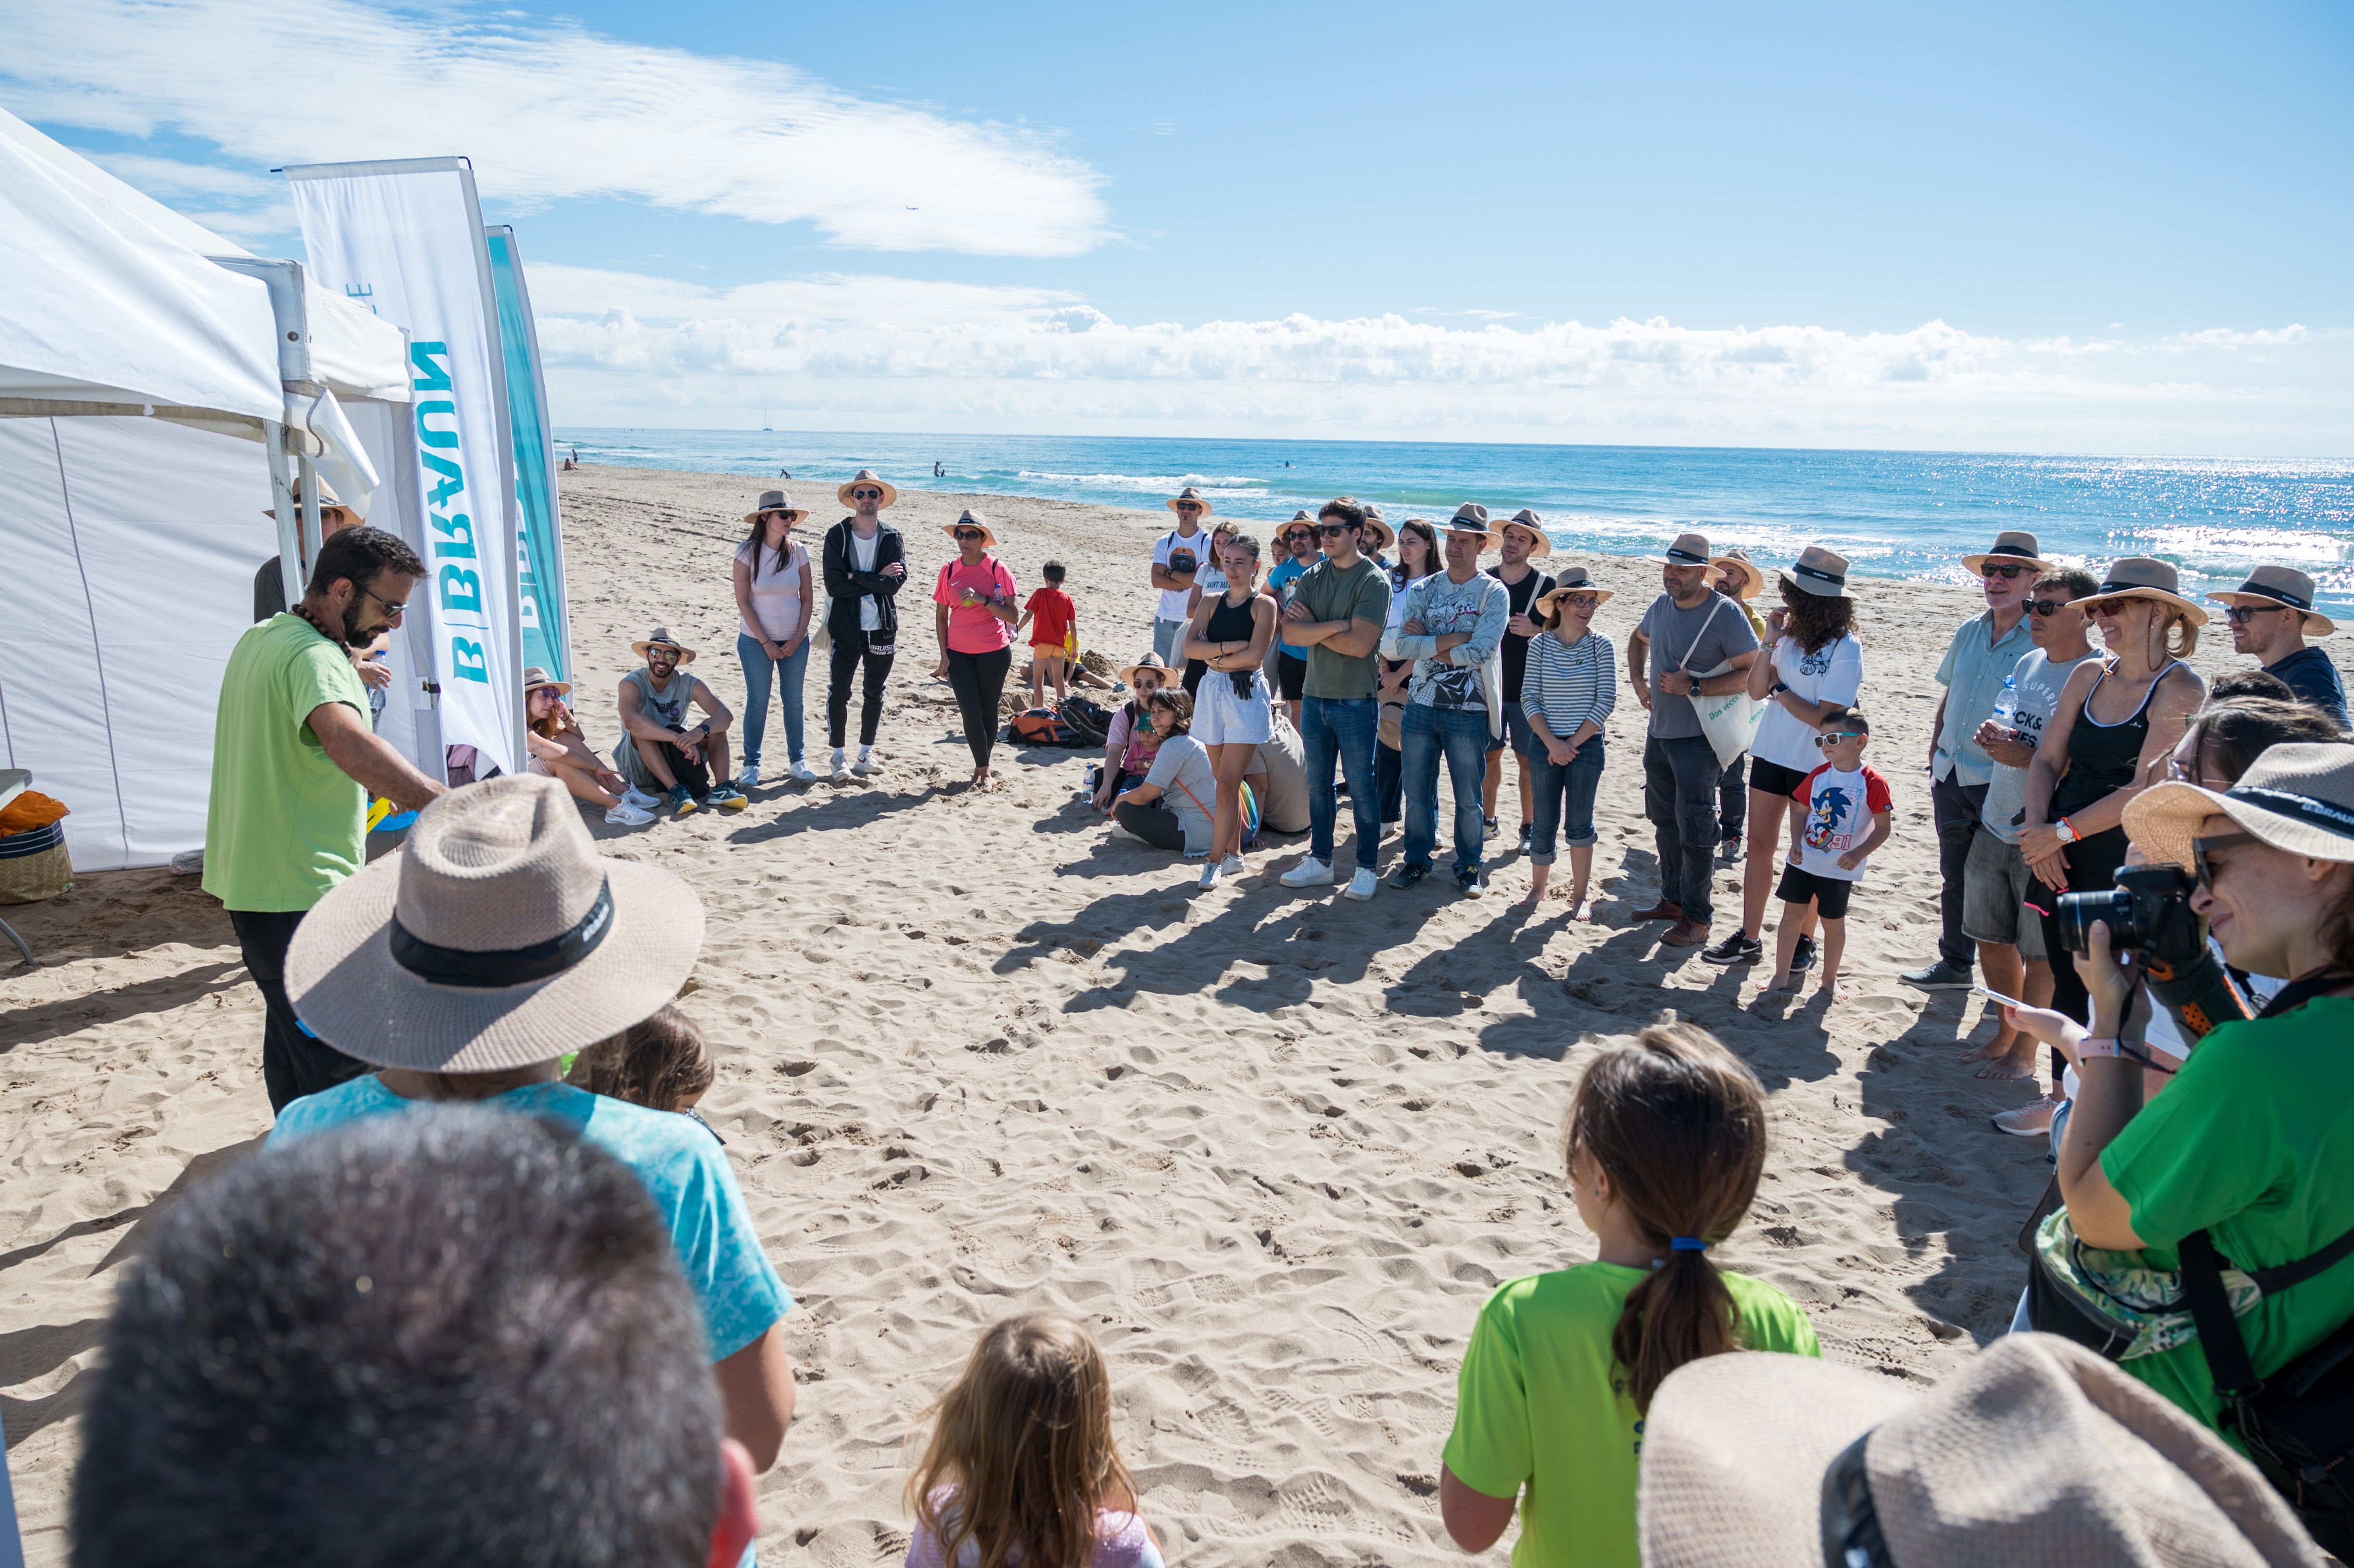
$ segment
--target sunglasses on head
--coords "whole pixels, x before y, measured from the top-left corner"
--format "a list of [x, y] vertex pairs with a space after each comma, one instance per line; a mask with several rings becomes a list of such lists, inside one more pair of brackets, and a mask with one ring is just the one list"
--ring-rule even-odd
[[2007, 580], [2016, 579], [2028, 570], [2025, 566], [2014, 564], [1999, 564], [1988, 563], [1981, 568], [1981, 577], [2000, 577]]
[[2034, 616], [2048, 618], [2069, 607], [2074, 601], [2059, 599], [2044, 599], [2029, 601], [2026, 608]]
[[2253, 835], [2245, 833], [2232, 833], [2207, 837], [2194, 838], [2192, 842], [2195, 880], [2198, 885], [2207, 887], [2211, 893], [2214, 866], [2209, 856], [2211, 851], [2243, 846], [2260, 842]]
[[2228, 606], [2224, 611], [2225, 621], [2232, 625], [2244, 625], [2259, 615], [2285, 610], [2292, 608], [2285, 605], [2261, 607], [2241, 606]]

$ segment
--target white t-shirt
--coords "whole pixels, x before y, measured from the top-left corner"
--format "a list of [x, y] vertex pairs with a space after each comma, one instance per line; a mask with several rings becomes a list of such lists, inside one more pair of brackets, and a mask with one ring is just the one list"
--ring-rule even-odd
[[778, 563], [777, 553], [764, 544], [742, 543], [737, 546], [734, 559], [748, 567], [750, 605], [757, 625], [739, 617], [739, 626], [744, 635], [779, 641], [792, 635], [798, 626], [801, 605], [801, 571], [810, 564], [807, 550], [796, 541], [790, 544], [781, 566]]
[[[861, 538], [854, 524], [848, 540], [853, 565], [857, 571], [869, 574], [875, 570], [879, 548], [880, 526], [873, 537]], [[860, 599], [860, 623], [862, 631], [878, 630], [880, 622], [879, 607], [874, 596], [863, 593]]]
[[[2027, 745], [2038, 746], [2073, 668], [2094, 654], [2055, 664], [2040, 647], [2021, 656], [2007, 679], [1991, 715], [1994, 723], [2018, 730]], [[2017, 844], [2022, 829], [2013, 821], [2023, 813], [2027, 768], [1993, 762], [1982, 811], [1982, 824], [2003, 843]]]
[[[1203, 580], [1202, 572], [1208, 567], [1208, 533], [1197, 526], [1192, 534], [1183, 535], [1173, 530], [1156, 541], [1152, 556], [1154, 565], [1165, 567], [1172, 567], [1172, 554], [1182, 554], [1190, 557], [1190, 564], [1197, 570], [1196, 582]], [[1191, 594], [1188, 589], [1160, 591], [1157, 617], [1163, 620], [1184, 620], [1190, 617]]]
[[1861, 881], [1869, 860], [1850, 870], [1839, 864], [1839, 857], [1862, 843], [1872, 831], [1872, 815], [1893, 810], [1893, 796], [1885, 778], [1867, 764], [1851, 772], [1836, 771], [1829, 763], [1820, 763], [1792, 793], [1805, 810], [1797, 847], [1801, 869], [1819, 878]]
[[[1846, 634], [1811, 653], [1804, 652], [1795, 639], [1786, 634], [1776, 642], [1772, 655], [1776, 677], [1801, 700], [1851, 708], [1857, 705], [1862, 676], [1861, 648], [1856, 638]], [[1816, 743], [1819, 731], [1789, 712], [1777, 697], [1768, 697], [1751, 747], [1753, 756], [1804, 774], [1821, 764], [1821, 753]]]

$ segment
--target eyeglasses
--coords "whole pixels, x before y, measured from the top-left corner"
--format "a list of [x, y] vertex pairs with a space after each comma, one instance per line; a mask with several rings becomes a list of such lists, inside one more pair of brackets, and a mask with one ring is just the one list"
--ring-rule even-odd
[[1982, 567], [1981, 576], [1988, 577], [2000, 577], [2006, 580], [2016, 579], [2029, 569], [2024, 566], [2012, 564], [1999, 565], [1990, 563]]
[[1336, 537], [1351, 531], [1354, 525], [1342, 522], [1319, 524], [1318, 532], [1326, 537]]
[[375, 600], [390, 621], [401, 621], [405, 616], [406, 604], [387, 599], [372, 591], [363, 588], [358, 590], [363, 596]]
[[1848, 738], [1864, 738], [1861, 732], [1825, 733], [1818, 736], [1816, 744], [1821, 748], [1827, 749]]
[[2261, 842], [2253, 835], [2244, 833], [2232, 833], [2210, 837], [2193, 838], [2192, 846], [2196, 883], [2212, 892], [2212, 878], [2215, 867], [2210, 857], [2211, 851], [2243, 846]]
[[2038, 617], [2050, 618], [2068, 607], [2074, 601], [2045, 599], [2029, 601], [2026, 607], [2030, 613]]
[[980, 530], [960, 528], [953, 531], [953, 538], [960, 543], [982, 540], [985, 535]]
[[2227, 623], [2234, 626], [2246, 624], [2258, 615], [2290, 609], [2288, 606], [2253, 607], [2249, 606], [2232, 606], [2225, 609], [2224, 615]]

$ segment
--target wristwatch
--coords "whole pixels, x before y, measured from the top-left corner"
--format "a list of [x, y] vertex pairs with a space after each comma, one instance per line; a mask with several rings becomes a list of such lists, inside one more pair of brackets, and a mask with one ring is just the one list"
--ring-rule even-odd
[[2053, 824], [2055, 833], [2062, 844], [2078, 842], [2079, 835], [2070, 821], [2064, 818]]

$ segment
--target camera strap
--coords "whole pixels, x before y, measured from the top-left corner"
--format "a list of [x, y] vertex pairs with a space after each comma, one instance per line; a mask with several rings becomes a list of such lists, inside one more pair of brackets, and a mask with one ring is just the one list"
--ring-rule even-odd
[[2312, 1000], [2354, 984], [2354, 969], [2327, 969], [2291, 981], [2266, 1004], [2257, 1015], [2260, 1019], [2270, 1019], [2285, 1015]]

